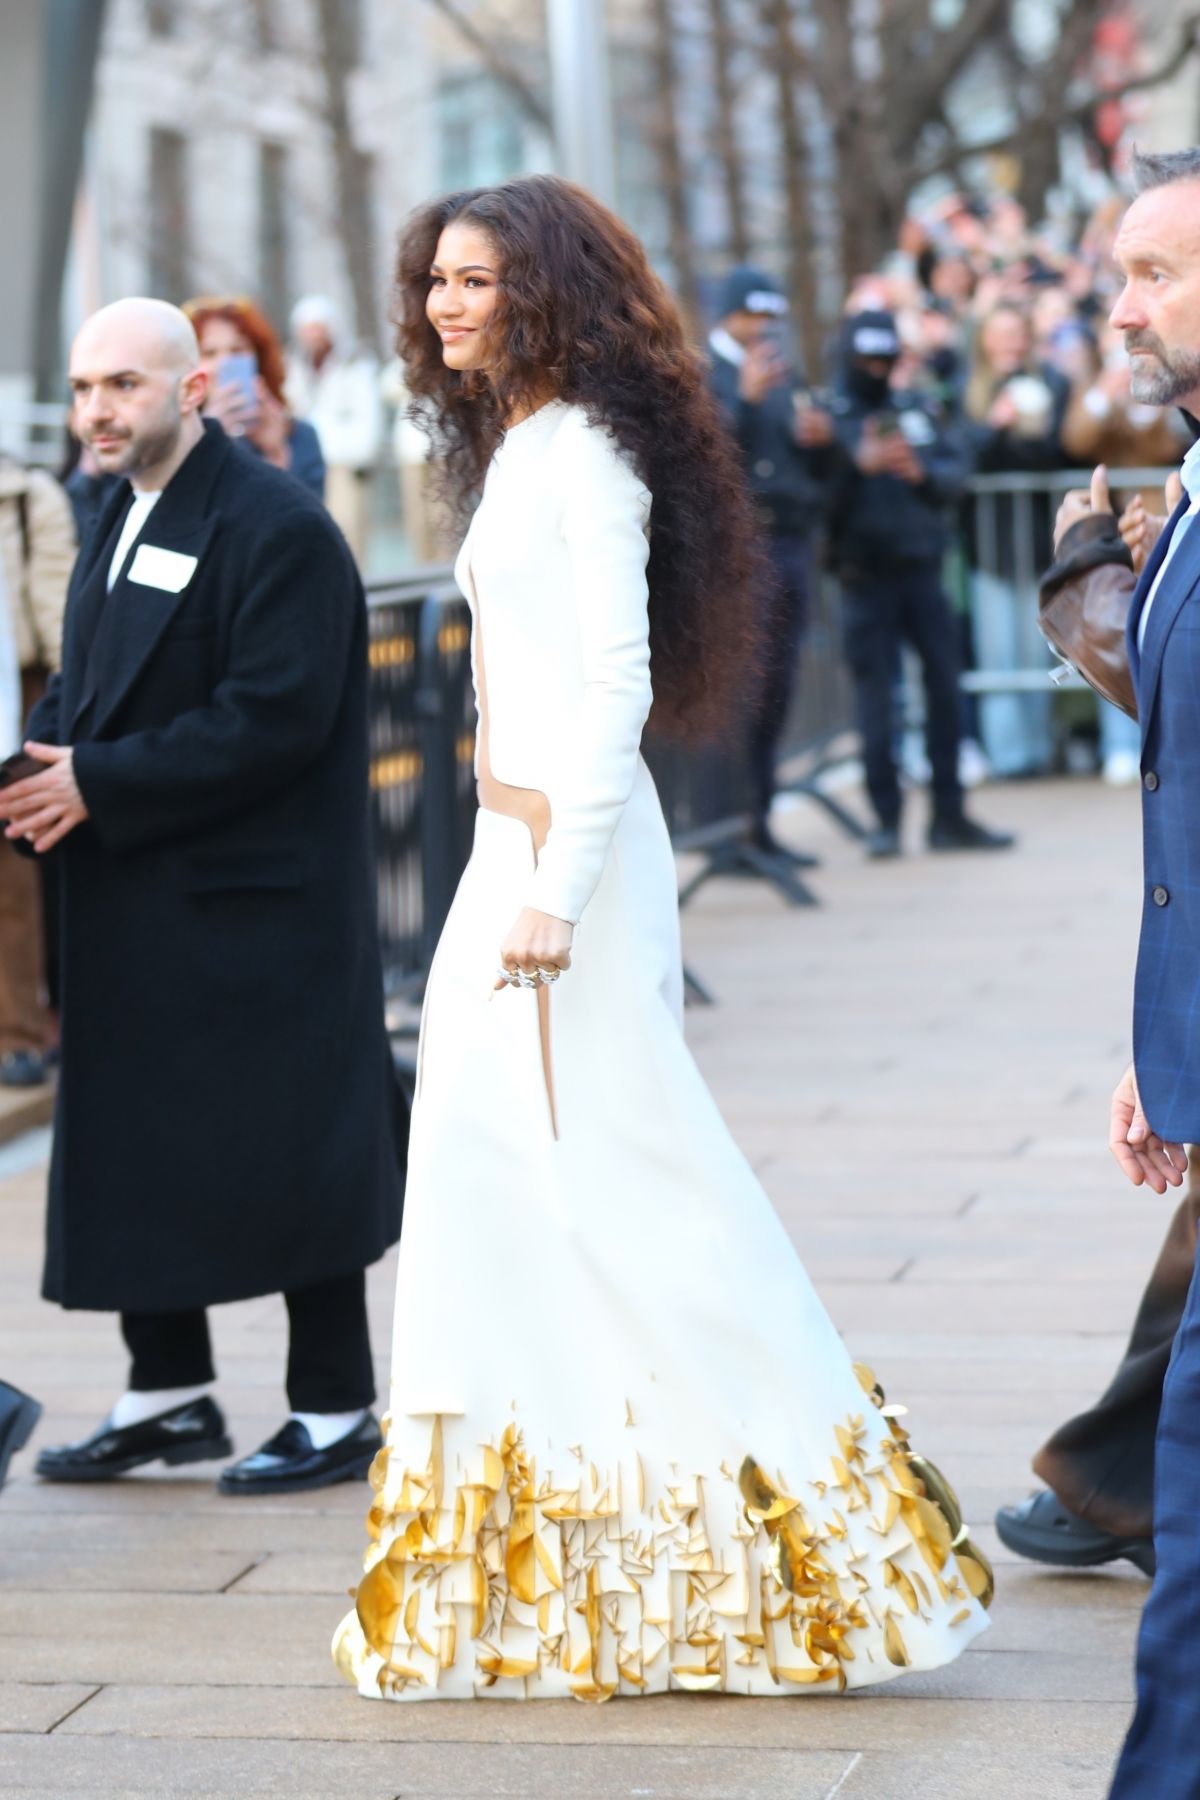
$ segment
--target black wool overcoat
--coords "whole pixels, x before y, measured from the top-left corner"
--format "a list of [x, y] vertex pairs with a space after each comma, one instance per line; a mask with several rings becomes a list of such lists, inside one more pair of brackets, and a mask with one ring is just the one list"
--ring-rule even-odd
[[74, 746], [76, 779], [91, 816], [54, 850], [61, 870], [62, 1060], [50, 1181], [44, 1296], [71, 1308], [165, 1312], [304, 1287], [374, 1262], [398, 1236], [402, 1190], [397, 1103], [385, 1030], [369, 826], [366, 619], [363, 591], [348, 547], [320, 505], [297, 483], [210, 425], [162, 493], [110, 594], [105, 579], [132, 493], [122, 482], [80, 555], [66, 607], [63, 668], [28, 722], [32, 738]]

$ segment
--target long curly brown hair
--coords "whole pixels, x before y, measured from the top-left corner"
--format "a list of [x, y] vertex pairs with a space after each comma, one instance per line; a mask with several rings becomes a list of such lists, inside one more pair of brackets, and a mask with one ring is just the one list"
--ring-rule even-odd
[[[676, 303], [650, 267], [640, 242], [613, 214], [577, 185], [539, 174], [489, 188], [450, 194], [415, 211], [400, 234], [394, 321], [411, 397], [410, 416], [426, 433], [445, 474], [446, 499], [465, 524], [508, 418], [544, 401], [548, 392], [584, 408], [591, 423], [611, 431], [651, 493], [649, 607], [654, 728], [664, 735], [696, 740], [713, 736], [746, 710], [754, 688], [761, 603], [767, 580], [754, 516], [739, 463], [708, 386], [703, 360], [687, 343]], [[450, 370], [425, 308], [441, 231], [453, 222], [469, 223], [488, 237], [499, 262], [498, 297], [490, 328], [487, 372]]]

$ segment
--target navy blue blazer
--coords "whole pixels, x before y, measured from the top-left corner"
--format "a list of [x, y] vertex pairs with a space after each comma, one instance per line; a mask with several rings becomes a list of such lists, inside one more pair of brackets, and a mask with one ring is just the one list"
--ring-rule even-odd
[[1144, 888], [1134, 1001], [1134, 1061], [1143, 1108], [1152, 1129], [1164, 1139], [1182, 1143], [1200, 1142], [1200, 519], [1192, 522], [1170, 563], [1149, 615], [1143, 652], [1136, 643], [1141, 612], [1188, 502], [1186, 496], [1165, 527], [1132, 596], [1127, 634], [1129, 660], [1137, 694], [1142, 733]]

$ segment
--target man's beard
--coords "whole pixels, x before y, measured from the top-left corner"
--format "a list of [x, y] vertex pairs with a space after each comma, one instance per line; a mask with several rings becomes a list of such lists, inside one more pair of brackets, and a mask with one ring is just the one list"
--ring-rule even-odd
[[1169, 353], [1158, 335], [1145, 329], [1125, 333], [1126, 351], [1143, 350], [1150, 353], [1131, 362], [1131, 396], [1136, 402], [1157, 406], [1172, 405], [1200, 388], [1200, 351], [1181, 350]]
[[105, 472], [127, 477], [134, 477], [144, 470], [156, 466], [168, 458], [174, 450], [179, 438], [182, 420], [177, 398], [173, 398], [168, 411], [155, 424], [127, 437], [115, 455], [111, 452], [99, 459]]

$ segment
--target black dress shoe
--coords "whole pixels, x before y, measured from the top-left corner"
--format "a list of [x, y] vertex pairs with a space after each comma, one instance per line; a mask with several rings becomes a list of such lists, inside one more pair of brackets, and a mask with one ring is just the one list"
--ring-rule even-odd
[[880, 825], [867, 833], [865, 840], [865, 850], [868, 857], [873, 860], [881, 860], [895, 858], [901, 856], [901, 843], [899, 829], [892, 826]]
[[928, 845], [931, 850], [940, 851], [975, 850], [992, 851], [1010, 848], [1015, 844], [1015, 836], [1010, 833], [993, 831], [961, 814], [932, 819], [928, 835]]
[[218, 1489], [223, 1494], [232, 1496], [295, 1492], [319, 1488], [345, 1480], [364, 1478], [382, 1444], [380, 1425], [369, 1411], [349, 1433], [323, 1449], [315, 1449], [306, 1427], [294, 1417], [255, 1452], [227, 1468], [219, 1478]]
[[0, 1488], [4, 1485], [11, 1457], [26, 1444], [42, 1412], [41, 1403], [7, 1383], [0, 1381]]
[[994, 1521], [999, 1538], [1009, 1549], [1033, 1561], [1062, 1567], [1079, 1568], [1094, 1567], [1122, 1559], [1132, 1561], [1145, 1575], [1154, 1576], [1155, 1556], [1152, 1540], [1146, 1538], [1117, 1536], [1100, 1529], [1066, 1509], [1052, 1491], [1044, 1490], [1015, 1506], [1000, 1508]]
[[212, 1399], [206, 1396], [122, 1429], [104, 1423], [90, 1437], [74, 1444], [52, 1447], [40, 1451], [34, 1472], [44, 1480], [62, 1482], [108, 1481], [143, 1465], [160, 1461], [170, 1466], [226, 1457], [233, 1449], [222, 1413]]

